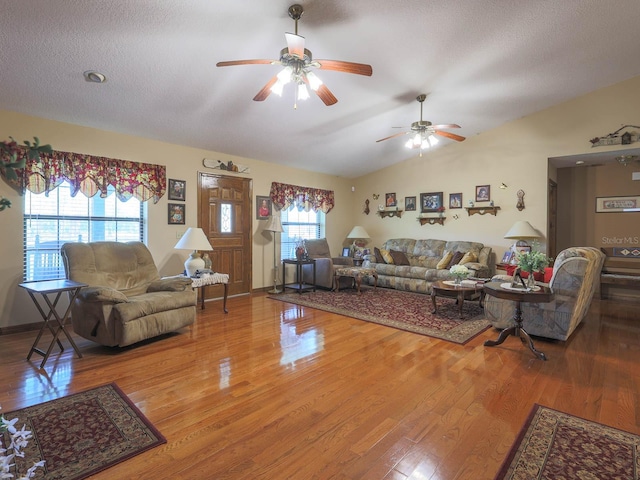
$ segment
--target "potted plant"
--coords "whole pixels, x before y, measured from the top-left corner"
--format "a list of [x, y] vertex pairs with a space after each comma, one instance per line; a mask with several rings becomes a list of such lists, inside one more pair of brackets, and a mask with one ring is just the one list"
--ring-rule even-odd
[[551, 260], [551, 259], [542, 252], [533, 250], [526, 252], [517, 252], [516, 257], [516, 263], [521, 270], [528, 273], [527, 284], [527, 288], [533, 288], [535, 284], [534, 272], [544, 272], [544, 268], [548, 266]]

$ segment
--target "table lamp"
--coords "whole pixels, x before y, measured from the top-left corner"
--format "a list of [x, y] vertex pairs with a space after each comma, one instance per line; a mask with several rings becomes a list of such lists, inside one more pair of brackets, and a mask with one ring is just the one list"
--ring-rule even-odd
[[353, 239], [353, 242], [351, 246], [351, 256], [354, 256], [354, 252], [356, 251], [356, 240], [366, 240], [371, 239], [369, 235], [363, 227], [359, 226], [355, 226], [348, 235], [347, 238]]
[[272, 290], [268, 291], [268, 293], [276, 294], [282, 292], [277, 287], [277, 274], [278, 270], [277, 263], [277, 255], [276, 251], [277, 241], [277, 233], [283, 232], [283, 228], [279, 216], [272, 214], [263, 230], [273, 232], [274, 256], [274, 275], [273, 277], [274, 285]]
[[517, 221], [503, 237], [507, 239], [515, 239], [516, 241], [511, 247], [511, 249], [514, 254], [518, 252], [517, 247], [529, 247], [529, 244], [524, 240], [529, 239], [535, 239], [541, 236], [527, 221]]
[[198, 250], [204, 250], [211, 251], [213, 248], [203, 230], [199, 228], [190, 227], [176, 244], [174, 248], [177, 249], [194, 250], [184, 264], [186, 273], [190, 277], [194, 277], [197, 270], [201, 270], [205, 268], [205, 262], [199, 255]]

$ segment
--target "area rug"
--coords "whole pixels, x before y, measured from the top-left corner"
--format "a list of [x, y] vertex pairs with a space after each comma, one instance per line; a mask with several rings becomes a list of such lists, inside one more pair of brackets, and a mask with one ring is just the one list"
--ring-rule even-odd
[[510, 479], [593, 479], [604, 480], [623, 479], [627, 480], [638, 479], [636, 452], [640, 446], [640, 436], [577, 417], [535, 404], [498, 474], [495, 480]]
[[[46, 461], [44, 468], [38, 469], [36, 478], [64, 480], [80, 480], [166, 442], [164, 438], [125, 395], [114, 382], [86, 391], [11, 412], [4, 412], [4, 417], [8, 420], [18, 417], [17, 429], [26, 424], [26, 430], [32, 431], [33, 436], [24, 450], [25, 459], [16, 458], [16, 478], [24, 474], [33, 463], [42, 460]], [[5, 447], [10, 441], [6, 431], [1, 439]]]
[[454, 299], [446, 298], [437, 298], [437, 314], [432, 314], [432, 301], [429, 295], [406, 292], [383, 288], [363, 287], [360, 295], [353, 289], [342, 290], [338, 292], [326, 291], [306, 292], [301, 294], [295, 293], [287, 293], [269, 296], [273, 299], [327, 311], [367, 321], [460, 344], [464, 344], [489, 327], [489, 322], [485, 320], [482, 310], [477, 301], [465, 301], [463, 305], [463, 319], [459, 319], [459, 311]]

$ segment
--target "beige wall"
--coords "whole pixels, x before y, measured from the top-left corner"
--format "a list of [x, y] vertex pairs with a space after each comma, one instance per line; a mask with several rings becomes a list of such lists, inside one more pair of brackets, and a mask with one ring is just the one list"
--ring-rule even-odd
[[[148, 201], [148, 245], [162, 275], [172, 275], [180, 272], [189, 252], [173, 249], [179, 235], [197, 223], [197, 171], [223, 173], [219, 170], [206, 169], [202, 163], [204, 158], [229, 161], [250, 167], [250, 175], [234, 174], [253, 179], [253, 195], [268, 195], [273, 181], [335, 190], [336, 207], [327, 215], [326, 234], [332, 250], [339, 253], [344, 239], [351, 228], [351, 182], [341, 178], [281, 166], [276, 170], [268, 163], [253, 159], [248, 159], [89, 128], [4, 111], [0, 111], [0, 130], [6, 140], [11, 135], [19, 141], [37, 136], [44, 143], [50, 144], [57, 150], [92, 154], [121, 159], [167, 165], [167, 178], [186, 180], [187, 185], [186, 198], [187, 214], [185, 226], [167, 225], [167, 195], [156, 204]], [[0, 269], [0, 328], [40, 321], [38, 314], [24, 290], [17, 286], [22, 280], [22, 197], [0, 180], [0, 194], [10, 199], [14, 205], [0, 214], [0, 225], [3, 260]], [[257, 221], [253, 215], [253, 289], [272, 285], [273, 248], [271, 233], [263, 232], [266, 221]]]
[[[490, 245], [500, 257], [511, 243], [502, 237], [516, 220], [527, 220], [542, 233], [546, 235], [548, 158], [593, 152], [588, 139], [606, 134], [625, 124], [637, 124], [640, 107], [640, 76], [578, 98], [474, 136], [461, 143], [452, 144], [360, 178], [350, 180], [283, 167], [276, 168], [259, 160], [242, 158], [6, 112], [0, 112], [0, 127], [5, 138], [10, 135], [22, 140], [37, 136], [57, 149], [167, 165], [167, 177], [187, 180], [187, 227], [196, 223], [196, 178], [204, 157], [250, 166], [254, 195], [267, 195], [271, 181], [277, 181], [333, 189], [336, 193], [336, 208], [327, 217], [327, 235], [332, 252], [337, 255], [353, 225], [363, 225], [372, 237], [370, 245], [380, 245], [385, 239], [399, 237], [475, 240]], [[21, 200], [4, 182], [0, 182], [0, 193], [14, 201], [14, 207], [0, 214], [1, 243], [4, 260], [0, 269], [0, 327], [33, 322], [39, 319], [26, 294], [19, 288], [22, 270], [22, 223]], [[474, 195], [476, 185], [491, 184], [491, 197], [501, 209], [497, 216], [467, 216], [466, 210], [448, 210], [445, 225], [420, 225], [416, 219], [418, 211], [405, 213], [402, 218], [380, 218], [375, 211], [385, 193], [394, 192], [403, 206], [404, 196], [418, 196], [424, 192], [444, 191], [446, 203], [450, 193], [462, 192], [465, 205]], [[172, 250], [181, 227], [166, 225], [166, 196], [156, 205], [149, 205], [149, 246], [163, 275], [173, 274], [181, 268], [187, 252]], [[270, 285], [273, 250], [270, 237], [262, 233], [260, 222], [254, 222], [253, 288]], [[517, 189], [524, 189], [526, 207], [522, 212], [515, 209]], [[367, 197], [371, 203], [371, 214], [362, 214]], [[619, 147], [598, 147], [599, 151], [616, 151]], [[504, 190], [497, 188], [503, 182], [509, 187]], [[380, 194], [378, 202], [372, 199], [373, 194]]]
[[[547, 183], [549, 176], [555, 177], [556, 173], [548, 170], [548, 158], [594, 152], [588, 139], [608, 134], [625, 124], [638, 124], [640, 77], [632, 79], [539, 112], [478, 135], [468, 137], [464, 142], [454, 143], [398, 164], [357, 179], [354, 197], [354, 223], [362, 225], [372, 237], [370, 244], [378, 246], [386, 239], [403, 237], [417, 238], [461, 239], [478, 241], [492, 247], [499, 259], [512, 242], [502, 237], [517, 220], [527, 220], [546, 237], [547, 225]], [[476, 185], [491, 184], [491, 197], [501, 209], [497, 215], [468, 216], [466, 210], [447, 210], [445, 225], [422, 225], [417, 220], [417, 212], [405, 212], [401, 218], [382, 218], [375, 213], [376, 205], [383, 202], [385, 192], [395, 192], [402, 206], [406, 195], [419, 197], [420, 193], [443, 191], [446, 205], [450, 193], [462, 192], [465, 207], [470, 199], [474, 199]], [[516, 210], [516, 192], [520, 189], [524, 190], [525, 210]], [[368, 215], [362, 214], [367, 197], [371, 202], [372, 212]], [[619, 145], [614, 147], [597, 147], [598, 151], [611, 151], [621, 149]], [[372, 199], [372, 194], [381, 194], [378, 202]], [[502, 190], [498, 188], [504, 182], [509, 188]], [[542, 248], [546, 248], [546, 239], [542, 238]], [[400, 140], [397, 148], [404, 148]], [[458, 215], [458, 219], [451, 218], [454, 213]], [[637, 143], [628, 147], [638, 147]]]

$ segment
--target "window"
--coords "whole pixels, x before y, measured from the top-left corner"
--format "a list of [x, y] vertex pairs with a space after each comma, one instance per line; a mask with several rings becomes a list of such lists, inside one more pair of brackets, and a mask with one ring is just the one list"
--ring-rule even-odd
[[109, 187], [109, 196], [101, 199], [99, 195], [88, 198], [81, 193], [71, 198], [70, 187], [66, 182], [47, 195], [25, 192], [24, 223], [24, 258], [23, 275], [25, 281], [43, 280], [65, 278], [64, 266], [59, 252], [61, 245], [68, 242], [119, 241], [144, 241], [144, 217], [143, 204], [134, 197], [123, 203], [115, 197], [113, 187]]
[[295, 250], [296, 242], [300, 239], [313, 239], [322, 238], [324, 235], [325, 214], [320, 211], [316, 212], [312, 211], [306, 212], [304, 210], [300, 211], [297, 208], [293, 207], [288, 210], [281, 211], [281, 222], [284, 230], [281, 235], [281, 258], [295, 258]]

